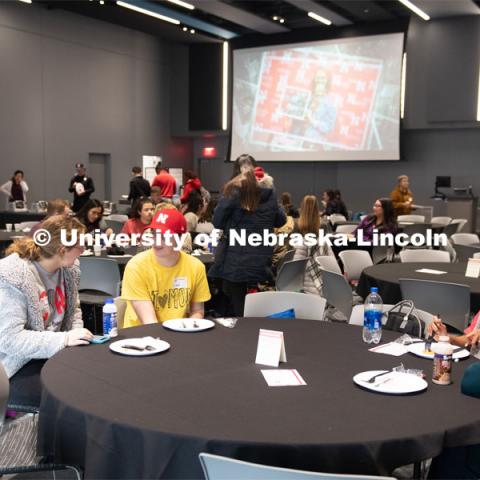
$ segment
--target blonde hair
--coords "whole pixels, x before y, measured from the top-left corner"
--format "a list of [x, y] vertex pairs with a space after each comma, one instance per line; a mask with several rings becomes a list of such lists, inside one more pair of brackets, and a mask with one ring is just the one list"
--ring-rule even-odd
[[48, 201], [47, 208], [47, 217], [64, 214], [65, 210], [65, 209], [70, 207], [70, 203], [66, 200], [62, 199], [56, 199]]
[[320, 228], [320, 216], [319, 207], [317, 199], [315, 195], [308, 195], [303, 198], [300, 209], [300, 216], [298, 222], [298, 228], [301, 234], [304, 235], [308, 233], [312, 233], [317, 234]]
[[163, 209], [177, 209], [177, 208], [173, 203], [164, 201], [159, 203], [155, 206], [154, 214], [159, 213], [157, 212]]
[[407, 179], [408, 181], [408, 176], [404, 174], [403, 174], [397, 177], [398, 184], [399, 183], [404, 179]]
[[[75, 229], [79, 233], [85, 233], [86, 228], [76, 217], [65, 217], [62, 215], [56, 215], [48, 218], [41, 224], [41, 229], [47, 231], [50, 235], [50, 240], [47, 245], [41, 246], [36, 243], [33, 238], [25, 237], [15, 240], [13, 244], [9, 246], [6, 251], [6, 255], [17, 253], [20, 258], [32, 261], [37, 261], [43, 258], [50, 258], [58, 254], [62, 246], [61, 237], [62, 230], [66, 231], [66, 240], [70, 241], [72, 237], [72, 233]], [[75, 247], [66, 247], [67, 250]]]

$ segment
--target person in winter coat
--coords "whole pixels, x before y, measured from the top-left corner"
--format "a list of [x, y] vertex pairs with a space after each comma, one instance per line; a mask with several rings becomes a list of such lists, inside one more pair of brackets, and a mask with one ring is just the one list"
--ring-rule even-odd
[[265, 231], [272, 233], [275, 227], [282, 227], [286, 221], [285, 214], [278, 204], [274, 190], [260, 187], [251, 166], [242, 169], [240, 175], [236, 176], [225, 185], [223, 194], [214, 212], [213, 223], [215, 228], [223, 230], [223, 236], [216, 251], [215, 262], [208, 272], [208, 276], [222, 279], [222, 289], [229, 299], [233, 310], [233, 315], [242, 316], [248, 286], [260, 282], [272, 280], [271, 261], [274, 247], [263, 244], [258, 246], [252, 245], [247, 241], [245, 245], [233, 240], [236, 235], [241, 235], [243, 231], [247, 237], [254, 232], [263, 236]]
[[64, 348], [89, 343], [93, 336], [91, 332], [84, 328], [78, 294], [80, 272], [77, 259], [84, 249], [78, 245], [67, 247], [61, 243], [61, 230], [66, 231], [68, 241], [72, 238], [73, 232], [82, 233], [86, 230], [76, 218], [61, 216], [52, 216], [44, 221], [42, 227], [50, 236], [50, 242], [44, 246], [38, 246], [32, 238], [26, 237], [16, 240], [7, 251], [7, 256], [0, 261], [0, 309], [2, 313], [0, 324], [0, 360], [10, 380], [10, 403], [39, 407], [41, 393], [40, 372], [45, 360]]

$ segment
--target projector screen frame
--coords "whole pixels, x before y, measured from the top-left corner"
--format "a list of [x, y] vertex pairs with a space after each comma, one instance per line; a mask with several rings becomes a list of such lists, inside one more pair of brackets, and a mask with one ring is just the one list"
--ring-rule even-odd
[[[229, 100], [229, 110], [228, 115], [229, 123], [227, 155], [225, 162], [231, 163], [236, 160], [232, 156], [233, 116], [233, 87], [234, 83], [233, 72], [233, 59], [235, 51], [240, 50], [264, 47], [275, 47], [282, 48], [286, 46], [296, 47], [305, 43], [326, 40], [332, 41], [357, 37], [364, 37], [399, 33], [403, 34], [402, 55], [406, 52], [406, 47], [408, 32], [408, 19], [394, 22], [384, 22], [373, 25], [359, 27], [355, 26], [335, 27], [320, 32], [315, 28], [304, 29], [291, 32], [271, 35], [254, 35], [235, 39], [230, 42], [230, 58], [229, 89], [231, 93]], [[402, 153], [403, 123], [399, 109], [398, 155], [397, 159], [382, 158], [348, 159], [324, 159], [320, 160], [310, 158], [290, 160], [286, 159], [271, 160], [257, 159], [257, 161], [270, 164], [291, 162], [298, 163], [339, 163], [392, 162], [404, 161]], [[284, 152], [284, 156], [291, 155], [291, 152]], [[255, 152], [241, 152], [252, 154], [255, 158]]]

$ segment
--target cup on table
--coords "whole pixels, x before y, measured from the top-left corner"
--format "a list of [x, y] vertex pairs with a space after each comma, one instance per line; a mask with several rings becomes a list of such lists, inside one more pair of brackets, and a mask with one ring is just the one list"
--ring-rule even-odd
[[101, 245], [94, 245], [93, 247], [94, 255], [97, 256], [101, 256], [101, 249], [102, 251]]
[[20, 224], [13, 224], [13, 231], [19, 232], [21, 231]]
[[7, 232], [11, 232], [12, 230], [13, 225], [11, 223], [7, 223], [9, 224], [6, 224], [6, 230]]

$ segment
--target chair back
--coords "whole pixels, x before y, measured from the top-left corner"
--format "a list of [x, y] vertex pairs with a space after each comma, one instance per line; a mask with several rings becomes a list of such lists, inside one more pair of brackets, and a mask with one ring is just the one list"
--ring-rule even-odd
[[276, 291], [287, 291], [298, 292], [303, 289], [305, 270], [308, 259], [298, 259], [300, 260], [285, 261], [282, 265], [277, 275], [276, 282]]
[[115, 299], [114, 297], [114, 302], [117, 309], [117, 328], [119, 329], [123, 328], [124, 320], [127, 304], [127, 302], [120, 297], [116, 297]]
[[451, 223], [447, 225], [444, 228], [442, 233], [444, 233], [449, 239], [453, 234], [457, 233], [459, 223]]
[[478, 253], [474, 253], [473, 258], [480, 258], [480, 252]]
[[393, 477], [387, 477], [371, 476], [348, 474], [330, 474], [317, 472], [313, 472], [269, 466], [242, 461], [226, 457], [205, 453], [200, 453], [199, 456], [204, 474], [206, 480], [241, 480], [245, 479], [266, 480], [363, 480], [377, 480], [393, 480]]
[[338, 263], [335, 257], [334, 256], [324, 255], [320, 255], [316, 257], [315, 256], [315, 261], [320, 265], [322, 269], [340, 274], [342, 276], [342, 272]]
[[425, 216], [423, 215], [415, 215], [411, 214], [413, 215], [398, 215], [397, 220], [400, 223], [404, 222], [419, 223], [424, 223], [425, 221]]
[[348, 321], [351, 315], [353, 302], [352, 290], [344, 276], [335, 272], [322, 269], [322, 292], [328, 304], [334, 307], [344, 315], [346, 320]]
[[284, 262], [290, 261], [294, 259], [295, 251], [295, 249], [291, 249], [286, 252], [283, 257], [281, 257], [277, 264], [277, 272], [279, 272]]
[[7, 409], [8, 402], [10, 389], [9, 386], [9, 379], [4, 368], [2, 363], [0, 361], [0, 428], [2, 427], [4, 422]]
[[294, 309], [296, 318], [316, 320], [323, 320], [323, 316], [325, 308], [326, 300], [318, 295], [292, 292], [260, 292], [247, 295], [245, 299], [244, 317], [266, 317], [270, 315], [290, 309]]
[[344, 234], [348, 234], [353, 233], [358, 226], [358, 224], [344, 224], [342, 225], [338, 225], [336, 228], [335, 232], [338, 234], [342, 233]]
[[329, 221], [333, 224], [335, 224], [342, 221], [347, 221], [347, 220], [345, 216], [340, 214], [333, 214], [329, 216]]
[[108, 259], [92, 257], [80, 257], [80, 264], [81, 274], [79, 291], [86, 290], [91, 290], [100, 292], [115, 297], [120, 296], [120, 288], [121, 282], [119, 266], [116, 261], [112, 259]]
[[432, 217], [431, 222], [433, 224], [445, 225], [446, 226], [450, 224], [452, 220], [452, 218], [447, 216], [439, 216], [435, 217]]
[[111, 228], [115, 234], [117, 234], [121, 233], [121, 231], [125, 222], [114, 220], [106, 219], [105, 222], [108, 228]]
[[468, 285], [415, 279], [408, 279], [400, 278], [400, 286], [403, 299], [412, 300], [417, 308], [430, 312], [438, 312], [441, 316], [443, 322], [459, 331], [463, 331], [466, 327], [470, 316], [470, 289]]
[[427, 223], [414, 223], [409, 225], [405, 225], [403, 228], [403, 233], [408, 234], [406, 235], [411, 236], [415, 234], [421, 234], [425, 236], [427, 232], [427, 230], [431, 229], [432, 225], [433, 224]]
[[467, 262], [469, 258], [477, 258], [479, 257], [474, 257], [480, 253], [480, 247], [475, 247], [470, 245], [466, 245], [454, 244], [453, 247], [456, 253], [457, 261], [462, 262]]
[[480, 243], [480, 239], [477, 234], [473, 233], [456, 233], [451, 236], [451, 239], [454, 244], [461, 245], [469, 245], [473, 244]]
[[439, 262], [450, 263], [450, 254], [446, 251], [441, 250], [421, 249], [404, 249], [399, 254], [401, 262], [404, 263], [422, 262], [426, 263], [431, 262]]
[[339, 253], [339, 256], [343, 264], [345, 272], [349, 281], [355, 281], [359, 279], [364, 269], [368, 267], [373, 265], [373, 263], [369, 253], [364, 250], [344, 250]]
[[116, 221], [124, 223], [128, 220], [128, 215], [122, 214], [112, 214], [107, 217], [104, 217], [105, 221], [106, 220]]
[[458, 227], [457, 232], [461, 232], [468, 221], [467, 219], [459, 218], [457, 219], [452, 219], [451, 223], [454, 224], [456, 224]]

